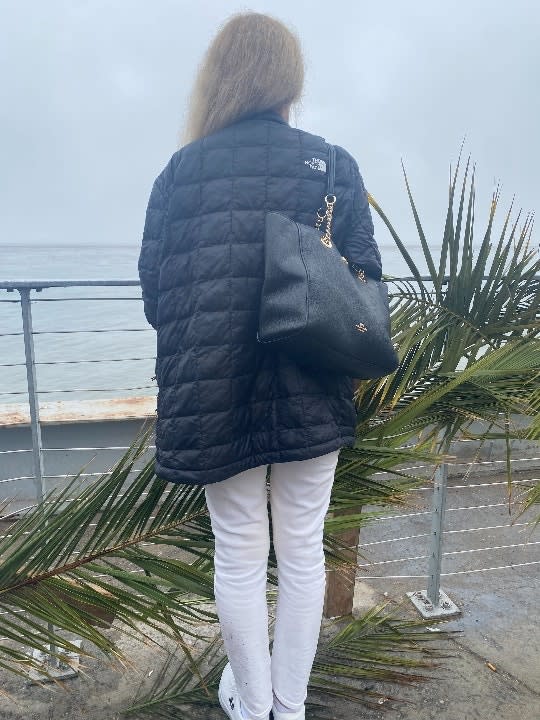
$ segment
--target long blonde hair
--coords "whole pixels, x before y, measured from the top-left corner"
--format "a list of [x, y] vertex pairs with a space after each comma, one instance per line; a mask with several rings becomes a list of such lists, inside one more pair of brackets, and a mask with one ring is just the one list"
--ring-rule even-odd
[[278, 110], [299, 100], [302, 93], [304, 77], [304, 64], [300, 44], [296, 35], [281, 22], [265, 14], [249, 12], [232, 16], [221, 29], [209, 47], [198, 72], [192, 92], [184, 138], [188, 142], [203, 137], [236, 121], [246, 115], [265, 110]]

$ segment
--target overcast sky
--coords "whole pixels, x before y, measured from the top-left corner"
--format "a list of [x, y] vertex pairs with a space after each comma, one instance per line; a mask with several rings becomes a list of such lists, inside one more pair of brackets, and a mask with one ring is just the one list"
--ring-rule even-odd
[[487, 200], [497, 179], [503, 182], [503, 207], [507, 206], [513, 194], [524, 209], [540, 209], [540, 4], [532, 0], [385, 1], [341, 0], [253, 0], [248, 6], [225, 0], [0, 0], [0, 244], [139, 244], [146, 205], [153, 179], [176, 149], [195, 69], [218, 26], [229, 14], [246, 8], [270, 13], [290, 24], [301, 36], [307, 63], [307, 84], [302, 107], [293, 123], [347, 148], [357, 158], [367, 186], [402, 233], [414, 242], [400, 167], [402, 157], [432, 243], [439, 242], [446, 207], [448, 168], [457, 156], [463, 136], [477, 166], [477, 217], [480, 222], [487, 215]]

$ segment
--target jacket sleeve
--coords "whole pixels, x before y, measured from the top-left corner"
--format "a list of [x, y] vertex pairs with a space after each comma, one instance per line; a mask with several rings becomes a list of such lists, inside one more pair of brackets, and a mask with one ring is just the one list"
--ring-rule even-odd
[[382, 266], [380, 253], [374, 237], [374, 227], [368, 200], [368, 195], [356, 162], [352, 159], [353, 194], [352, 221], [350, 232], [347, 236], [345, 254], [350, 262], [359, 264], [368, 276], [380, 280], [382, 275]]
[[152, 327], [157, 330], [157, 308], [160, 248], [167, 224], [168, 195], [163, 172], [156, 180], [152, 188], [146, 213], [142, 242], [138, 263], [138, 271], [141, 285], [145, 316]]

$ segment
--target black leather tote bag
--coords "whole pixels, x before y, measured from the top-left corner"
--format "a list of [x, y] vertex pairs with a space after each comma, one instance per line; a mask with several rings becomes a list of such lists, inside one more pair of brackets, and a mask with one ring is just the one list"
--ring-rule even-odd
[[[376, 379], [394, 372], [399, 363], [391, 338], [388, 292], [386, 283], [372, 279], [341, 255], [332, 240], [332, 215], [337, 199], [334, 193], [335, 175], [335, 148], [330, 145], [327, 193], [325, 198], [326, 212], [319, 210], [314, 228], [298, 223], [278, 212], [268, 212], [266, 216], [265, 239], [265, 272], [260, 305], [258, 340], [290, 355], [300, 364], [316, 370], [328, 371], [361, 379]], [[321, 227], [325, 221], [327, 230], [321, 235]]]

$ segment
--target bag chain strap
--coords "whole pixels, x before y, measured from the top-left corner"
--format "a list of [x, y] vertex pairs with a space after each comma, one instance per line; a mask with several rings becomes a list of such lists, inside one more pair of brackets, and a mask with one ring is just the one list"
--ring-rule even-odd
[[[320, 208], [317, 211], [317, 217], [315, 227], [317, 230], [321, 230], [322, 223], [326, 221], [325, 233], [321, 237], [321, 242], [328, 248], [332, 248], [332, 230], [333, 210], [337, 199], [334, 194], [327, 194], [324, 199], [326, 205], [326, 209]], [[350, 263], [346, 258], [342, 256], [342, 261], [349, 265], [360, 281], [367, 282], [364, 270], [356, 263]]]
[[321, 237], [321, 241], [326, 247], [331, 248], [332, 246], [332, 230], [333, 208], [336, 201], [336, 196], [333, 194], [327, 194], [325, 197], [326, 209], [324, 213], [322, 208], [317, 209], [317, 219], [315, 225], [316, 229], [320, 231], [322, 223], [326, 220], [326, 227], [324, 235]]

